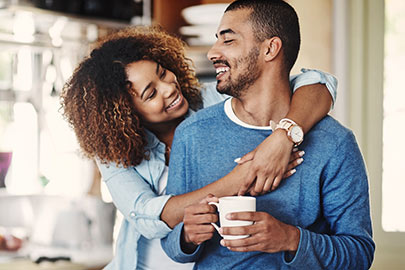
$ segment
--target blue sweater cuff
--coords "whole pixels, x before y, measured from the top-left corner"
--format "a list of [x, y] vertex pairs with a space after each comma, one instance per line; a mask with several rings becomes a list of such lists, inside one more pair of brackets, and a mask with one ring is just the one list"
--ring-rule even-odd
[[290, 254], [292, 253], [287, 252], [283, 252], [283, 261], [286, 265], [296, 267], [303, 267], [301, 266], [305, 264], [305, 255], [306, 251], [304, 247], [305, 247], [305, 242], [308, 241], [308, 236], [303, 229], [297, 226], [300, 232], [300, 236], [298, 248], [294, 256]]
[[[202, 250], [202, 245], [199, 245], [194, 252], [190, 254], [183, 252], [182, 248], [181, 247], [181, 236], [184, 224], [180, 222], [173, 230], [169, 237], [172, 235], [175, 235], [174, 241], [176, 241], [169, 246], [171, 246], [171, 250], [168, 254], [172, 259], [178, 262], [182, 263], [193, 262], [197, 259], [199, 255]], [[173, 238], [170, 240], [168, 241], [173, 241]]]

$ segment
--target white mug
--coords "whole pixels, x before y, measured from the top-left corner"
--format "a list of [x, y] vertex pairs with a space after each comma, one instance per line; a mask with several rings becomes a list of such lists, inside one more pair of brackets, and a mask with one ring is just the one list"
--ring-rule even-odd
[[[219, 219], [221, 227], [235, 227], [252, 225], [254, 221], [229, 220], [225, 217], [228, 213], [241, 212], [256, 212], [256, 198], [248, 196], [228, 196], [219, 198], [219, 203], [213, 202], [208, 203], [216, 206], [219, 213]], [[248, 237], [249, 235], [220, 235], [225, 239], [233, 240], [236, 239], [240, 239]], [[219, 228], [217, 224], [211, 223], [218, 232], [219, 233]]]

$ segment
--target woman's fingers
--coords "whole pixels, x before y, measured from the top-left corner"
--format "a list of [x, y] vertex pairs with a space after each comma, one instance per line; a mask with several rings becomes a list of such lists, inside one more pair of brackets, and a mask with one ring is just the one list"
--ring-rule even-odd
[[300, 158], [296, 159], [289, 163], [285, 172], [286, 173], [291, 170], [295, 168], [301, 164], [304, 160], [301, 156]]
[[280, 185], [282, 178], [283, 180], [282, 176], [278, 175], [280, 176], [278, 176], [275, 178], [273, 183], [271, 187], [271, 191], [273, 191]]
[[274, 183], [274, 180], [276, 179], [267, 178], [266, 182], [263, 189], [265, 192], [269, 192], [271, 190]]
[[[294, 174], [296, 171], [296, 169], [295, 168], [301, 164], [305, 160], [301, 157], [305, 155], [305, 151], [302, 151], [294, 150], [298, 148], [294, 148], [290, 157], [290, 161], [284, 174], [282, 178], [283, 179], [287, 178]], [[280, 180], [281, 182], [281, 179]]]
[[305, 152], [306, 151], [299, 151], [297, 150], [299, 149], [295, 148], [292, 150], [297, 149], [296, 151], [292, 151], [291, 153], [289, 162], [291, 162], [295, 160], [300, 158], [300, 157], [304, 156]]
[[289, 177], [295, 173], [296, 171], [296, 169], [293, 169], [288, 171], [283, 175], [283, 179], [285, 179]]
[[239, 164], [242, 164], [248, 161], [250, 161], [254, 159], [255, 154], [255, 150], [253, 151], [252, 151], [244, 155], [243, 157], [235, 159], [235, 162]]

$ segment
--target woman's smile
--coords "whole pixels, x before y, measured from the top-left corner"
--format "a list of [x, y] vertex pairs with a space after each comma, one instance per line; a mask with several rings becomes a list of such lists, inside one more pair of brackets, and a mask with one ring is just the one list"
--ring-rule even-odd
[[174, 110], [182, 106], [184, 98], [180, 93], [179, 93], [177, 97], [166, 109], [166, 111], [169, 111]]

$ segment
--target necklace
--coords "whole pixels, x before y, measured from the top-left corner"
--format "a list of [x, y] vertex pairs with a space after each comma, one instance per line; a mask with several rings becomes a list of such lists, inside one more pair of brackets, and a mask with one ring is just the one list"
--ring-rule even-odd
[[171, 147], [170, 146], [166, 146], [165, 151], [166, 154], [170, 154], [171, 150]]

